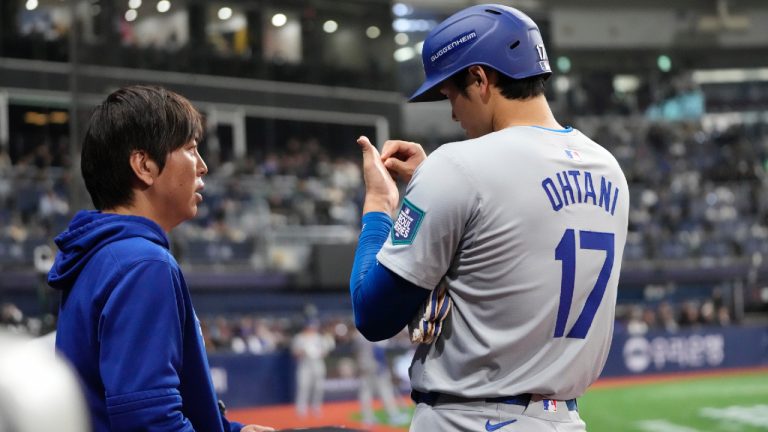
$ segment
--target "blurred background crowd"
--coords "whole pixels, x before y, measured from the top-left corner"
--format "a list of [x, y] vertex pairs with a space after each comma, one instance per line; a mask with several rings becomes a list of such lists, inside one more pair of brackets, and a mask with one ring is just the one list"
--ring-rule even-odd
[[[206, 136], [199, 146], [210, 170], [198, 216], [172, 232], [172, 247], [187, 276], [210, 353], [262, 354], [287, 351], [308, 320], [318, 320], [321, 332], [334, 339], [335, 352], [351, 351], [355, 332], [346, 287], [359, 228], [363, 187], [356, 137], [365, 133], [377, 142], [396, 137], [419, 142], [428, 150], [463, 137], [446, 104], [405, 104], [405, 98], [421, 81], [421, 42], [433, 26], [471, 1], [309, 0], [209, 1], [197, 0], [4, 0], [0, 6], [0, 315], [0, 329], [41, 335], [55, 328], [57, 298], [45, 285], [45, 275], [56, 250], [52, 240], [77, 210], [91, 206], [79, 175], [79, 144], [91, 108], [111, 90], [128, 83], [162, 84], [190, 98], [206, 117]], [[619, 289], [616, 331], [631, 334], [768, 322], [768, 24], [768, 5], [759, 0], [664, 1], [590, 1], [578, 6], [567, 0], [516, 0], [503, 3], [521, 8], [540, 24], [554, 71], [547, 94], [560, 121], [583, 131], [616, 155], [629, 181], [631, 201], [630, 224]], [[391, 345], [402, 352], [409, 349], [405, 333]]]
[[[639, 273], [661, 269], [743, 269], [739, 283], [758, 283], [758, 272], [768, 251], [768, 191], [766, 187], [766, 167], [768, 163], [768, 123], [740, 124], [709, 130], [696, 123], [668, 123], [632, 118], [586, 119], [582, 128], [614, 153], [624, 169], [630, 185], [631, 200], [630, 229], [624, 257], [624, 268]], [[316, 137], [305, 140], [291, 137], [280, 149], [209, 167], [204, 199], [197, 217], [171, 233], [176, 256], [183, 265], [218, 272], [238, 271], [287, 275], [286, 285], [306, 277], [309, 285], [320, 259], [316, 249], [326, 243], [346, 245], [340, 259], [350, 259], [360, 220], [363, 187], [359, 161], [350, 142], [332, 144], [350, 148], [327, 151]], [[0, 179], [0, 266], [6, 269], [33, 269], [36, 250], [55, 251], [51, 239], [65, 227], [74, 210], [69, 201], [72, 174], [66, 158], [45, 142], [20, 154], [15, 161], [7, 157]], [[709, 290], [729, 291], [719, 295], [716, 306], [697, 295], [692, 298], [674, 296], [664, 303], [674, 317], [687, 315], [691, 308], [699, 310], [703, 323], [734, 315], [734, 293], [716, 283]], [[662, 310], [636, 305], [648, 315], [663, 315]], [[764, 302], [765, 289], [748, 292]], [[665, 282], [663, 290], [675, 290], [675, 280]], [[343, 282], [345, 274], [337, 274], [330, 283]], [[646, 291], [659, 291], [650, 283], [641, 288]], [[350, 263], [340, 262], [334, 268], [345, 269]], [[220, 328], [221, 317], [209, 323]], [[231, 319], [231, 327], [238, 327], [239, 319]], [[664, 301], [663, 297], [644, 300]], [[759, 300], [750, 306], [760, 308]]]

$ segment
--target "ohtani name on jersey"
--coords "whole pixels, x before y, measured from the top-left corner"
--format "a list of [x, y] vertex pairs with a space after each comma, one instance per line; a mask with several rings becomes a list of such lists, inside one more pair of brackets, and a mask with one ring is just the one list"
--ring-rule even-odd
[[[592, 172], [577, 170], [559, 171], [553, 176], [545, 178], [541, 183], [544, 190], [554, 211], [559, 211], [563, 208], [572, 204], [590, 204], [601, 207], [607, 212], [614, 216], [620, 189], [602, 175], [598, 180], [593, 178]], [[600, 186], [597, 190], [594, 185]]]

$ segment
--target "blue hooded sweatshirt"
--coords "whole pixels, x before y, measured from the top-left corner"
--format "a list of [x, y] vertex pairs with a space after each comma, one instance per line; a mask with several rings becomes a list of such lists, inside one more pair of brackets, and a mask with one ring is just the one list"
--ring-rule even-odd
[[62, 299], [57, 330], [56, 347], [75, 367], [80, 376], [91, 413], [94, 432], [123, 431], [174, 431], [235, 432], [242, 428], [241, 424], [227, 421], [220, 413], [211, 379], [201, 331], [184, 278], [177, 263], [169, 251], [168, 239], [159, 225], [143, 217], [108, 214], [92, 211], [81, 211], [75, 215], [67, 230], [54, 239], [60, 250], [48, 277], [49, 286], [62, 291]]

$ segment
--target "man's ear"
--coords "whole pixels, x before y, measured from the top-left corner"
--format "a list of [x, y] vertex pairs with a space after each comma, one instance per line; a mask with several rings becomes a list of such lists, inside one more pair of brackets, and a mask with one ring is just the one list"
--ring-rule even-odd
[[149, 156], [144, 150], [135, 150], [131, 153], [129, 162], [132, 170], [139, 181], [143, 183], [147, 186], [152, 186], [159, 173], [159, 166]]
[[472, 86], [478, 86], [479, 88], [481, 97], [485, 100], [490, 96], [491, 78], [489, 74], [489, 70], [479, 65], [472, 65], [468, 70], [471, 79], [470, 84]]
[[471, 65], [468, 70], [470, 76], [471, 82], [470, 80], [470, 85], [481, 85], [489, 80], [487, 76], [486, 71], [482, 66], [478, 65]]

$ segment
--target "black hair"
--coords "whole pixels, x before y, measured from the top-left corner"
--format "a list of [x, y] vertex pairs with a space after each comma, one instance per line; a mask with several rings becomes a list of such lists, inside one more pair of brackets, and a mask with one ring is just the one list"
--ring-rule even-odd
[[201, 114], [187, 99], [172, 91], [156, 86], [135, 85], [121, 88], [108, 96], [105, 101], [96, 107], [91, 115], [83, 143], [81, 157], [81, 170], [84, 181], [96, 209], [103, 210], [131, 204], [133, 197], [132, 186], [135, 176], [129, 162], [132, 153], [137, 150], [145, 151], [162, 171], [169, 154], [194, 139], [201, 140], [203, 130]]
[[[478, 65], [485, 70], [487, 75], [491, 69], [496, 71], [497, 79], [495, 86], [498, 87], [501, 93], [505, 98], [523, 100], [535, 97], [544, 94], [546, 89], [545, 83], [551, 74], [542, 74], [520, 79], [514, 79], [494, 69], [484, 65]], [[472, 83], [468, 78], [470, 73], [468, 67], [456, 73], [449, 78], [461, 92], [464, 96], [468, 95], [466, 88]]]

